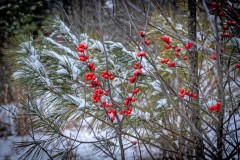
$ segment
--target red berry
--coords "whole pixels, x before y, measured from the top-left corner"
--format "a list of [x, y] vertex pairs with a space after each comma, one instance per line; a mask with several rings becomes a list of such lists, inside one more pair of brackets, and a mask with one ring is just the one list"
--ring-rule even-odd
[[188, 44], [190, 47], [194, 44], [193, 43], [192, 41], [189, 41]]
[[167, 49], [170, 49], [172, 47], [168, 44], [167, 43], [165, 48]]
[[132, 102], [135, 102], [136, 100], [133, 96], [131, 99]]
[[164, 35], [164, 36], [161, 37], [162, 41], [163, 41], [169, 44], [170, 42], [170, 38], [169, 37]]
[[236, 63], [236, 68], [240, 68], [240, 63], [238, 63], [237, 65]]
[[183, 59], [185, 60], [188, 60], [188, 57], [186, 56], [185, 55]]
[[236, 26], [236, 21], [232, 21], [231, 24], [232, 26]]
[[185, 88], [181, 88], [180, 90], [180, 94], [181, 92], [183, 94], [185, 90], [183, 89]]
[[145, 35], [145, 31], [139, 31], [139, 35], [142, 37], [146, 36]]
[[150, 41], [149, 40], [145, 40], [145, 44], [148, 45], [150, 45]]
[[113, 122], [115, 119], [115, 117], [113, 116], [109, 119]]
[[209, 111], [213, 111], [214, 110], [214, 106], [210, 106], [208, 109]]
[[181, 48], [179, 48], [175, 49], [179, 52], [181, 51]]
[[186, 48], [187, 50], [191, 48], [190, 47], [189, 44], [186, 44], [185, 46], [185, 50]]
[[232, 21], [230, 20], [228, 20], [227, 23], [227, 25], [232, 25]]
[[112, 77], [111, 75], [109, 79], [112, 81], [114, 79], [113, 75]]
[[164, 64], [166, 62], [164, 61], [166, 60], [162, 59], [161, 58], [160, 63]]
[[187, 89], [185, 92], [186, 95], [189, 95], [190, 93]]
[[132, 141], [132, 145], [136, 145], [137, 142], [136, 141]]
[[174, 55], [177, 57], [180, 55], [179, 52], [175, 52]]
[[195, 99], [199, 98], [198, 97], [198, 95], [196, 94], [192, 94], [192, 97]]
[[82, 48], [77, 48], [77, 51], [80, 52], [84, 52], [84, 49]]
[[219, 11], [219, 16], [223, 16], [224, 14], [225, 13], [221, 11], [220, 13]]
[[220, 108], [216, 108], [215, 111], [216, 112], [218, 113], [220, 110]]
[[83, 48], [86, 50], [88, 49], [88, 47], [85, 43]]
[[211, 59], [216, 60], [216, 55], [212, 54], [211, 57]]
[[219, 107], [221, 107], [221, 102], [217, 102], [216, 106]]
[[215, 6], [216, 4], [216, 2], [212, 2], [211, 5], [211, 6]]
[[214, 12], [215, 10], [216, 12], [216, 8], [215, 8], [210, 9]]
[[225, 30], [229, 29], [228, 28], [228, 25], [224, 25], [223, 28]]
[[175, 67], [176, 66], [176, 62], [169, 62], [167, 63], [169, 67]]
[[84, 57], [80, 57], [80, 61], [83, 62], [85, 61], [85, 58]]
[[81, 43], [77, 46], [80, 48], [84, 48], [85, 43], [84, 45], [84, 43]]
[[182, 98], [184, 98], [185, 95], [181, 93], [178, 95]]

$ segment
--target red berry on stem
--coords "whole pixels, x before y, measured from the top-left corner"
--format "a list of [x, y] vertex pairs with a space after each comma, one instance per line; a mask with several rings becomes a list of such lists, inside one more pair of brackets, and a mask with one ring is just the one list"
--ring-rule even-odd
[[188, 60], [188, 57], [186, 56], [185, 55], [183, 59], [185, 60]]

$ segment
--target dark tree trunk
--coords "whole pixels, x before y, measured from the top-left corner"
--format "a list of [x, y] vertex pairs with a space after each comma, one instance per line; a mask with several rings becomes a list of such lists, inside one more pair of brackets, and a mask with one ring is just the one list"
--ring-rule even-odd
[[0, 104], [5, 104], [13, 102], [15, 98], [14, 99], [13, 87], [11, 83], [10, 76], [10, 72], [9, 67], [5, 61], [4, 62], [4, 57], [1, 50], [0, 51]]
[[[190, 88], [193, 93], [199, 94], [199, 85], [198, 66], [198, 59], [197, 46], [195, 45], [194, 44], [190, 51], [189, 55], [190, 67], [190, 80], [191, 86]], [[188, 0], [188, 35], [190, 40], [194, 42], [196, 42], [196, 0]], [[194, 147], [196, 159], [205, 159], [204, 152], [204, 146], [203, 142], [199, 136], [199, 135], [194, 134], [193, 137], [194, 143]], [[199, 106], [195, 105], [193, 105], [192, 120], [197, 130], [198, 129], [201, 133], [201, 121], [199, 117], [200, 109], [199, 111]], [[198, 100], [196, 99], [197, 100], [192, 100], [192, 104], [198, 104]]]

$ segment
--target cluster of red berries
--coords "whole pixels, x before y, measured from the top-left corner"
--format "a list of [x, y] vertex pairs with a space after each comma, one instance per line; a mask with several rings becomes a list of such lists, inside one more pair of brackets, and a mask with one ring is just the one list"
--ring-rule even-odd
[[170, 42], [171, 42], [169, 37], [164, 35], [165, 36], [160, 37], [162, 38], [160, 39], [168, 44], [170, 44]]
[[77, 47], [77, 51], [80, 52], [81, 52], [79, 56], [81, 56], [79, 58], [81, 62], [87, 61], [86, 60], [90, 57], [86, 54], [84, 54], [84, 51], [88, 49], [88, 46], [86, 44], [82, 43], [80, 43]]
[[107, 72], [106, 70], [102, 72], [102, 77], [105, 79], [110, 79], [112, 81], [114, 78], [112, 74], [113, 73]]
[[[99, 106], [100, 108], [104, 107], [105, 108], [112, 108], [112, 104], [107, 103], [105, 100], [104, 101], [103, 100]], [[108, 93], [106, 92], [103, 93], [105, 94], [103, 95], [108, 96]]]
[[94, 81], [96, 78], [94, 74], [95, 73], [89, 72], [87, 73], [85, 73], [85, 80], [88, 81]]
[[[168, 49], [172, 48], [173, 49], [177, 52], [174, 52], [174, 56], [177, 57], [181, 56], [180, 55], [180, 53], [179, 53], [182, 49], [174, 45], [170, 45], [171, 41], [169, 37], [165, 35], [161, 37], [161, 40], [165, 42], [166, 44], [165, 48]], [[169, 59], [168, 58], [164, 58], [160, 60], [160, 63], [165, 64], [166, 64], [170, 67], [174, 67], [176, 66], [176, 62], [169, 62]], [[191, 48], [193, 44], [193, 42], [189, 41], [185, 46], [185, 47], [187, 50]], [[184, 55], [183, 60], [188, 60], [188, 58], [189, 57], [185, 56]]]
[[185, 47], [187, 50], [191, 48], [193, 44], [193, 42], [189, 41], [185, 46]]
[[88, 58], [89, 60], [89, 56], [86, 54], [80, 54], [80, 61], [83, 62], [87, 60]]
[[[143, 30], [139, 31], [139, 35], [142, 37], [145, 37], [146, 33], [145, 35], [145, 31], [141, 31]], [[144, 42], [147, 46], [150, 45], [150, 41], [148, 40], [144, 40]], [[142, 43], [142, 42], [141, 41], [141, 43]]]
[[198, 95], [194, 93], [189, 92], [191, 91], [186, 90], [183, 88], [182, 87], [179, 91], [179, 94], [180, 98], [184, 98], [185, 96], [186, 95], [195, 99], [199, 98], [198, 97]]
[[128, 96], [124, 102], [123, 105], [125, 106], [127, 106], [131, 105], [131, 102], [135, 102], [137, 100], [133, 97], [131, 96]]
[[[236, 24], [236, 21], [234, 21], [228, 20], [227, 23], [228, 26], [236, 26], [237, 22]], [[227, 29], [229, 28], [227, 27], [226, 25]]]
[[128, 109], [123, 109], [118, 113], [121, 115], [127, 116], [131, 115], [132, 109], [130, 106]]
[[136, 62], [133, 68], [136, 69], [142, 69], [144, 67], [139, 63], [141, 62]]
[[214, 0], [211, 4], [211, 8], [212, 14], [218, 15], [219, 16], [223, 16], [224, 14], [224, 13], [221, 8], [222, 3], [221, 5], [221, 3], [216, 3]]
[[134, 71], [134, 75], [133, 76], [129, 78], [130, 83], [133, 84], [137, 78], [138, 76], [142, 75], [142, 70], [140, 70], [144, 67], [139, 63], [141, 62], [136, 62], [136, 63], [133, 68], [137, 70], [138, 71]]
[[108, 115], [110, 115], [110, 120], [113, 121], [114, 121], [117, 113], [116, 109], [108, 109], [107, 112]]
[[[215, 2], [214, 0], [211, 4], [211, 8], [212, 14], [214, 14], [218, 16], [220, 16], [220, 17], [225, 15], [222, 9], [222, 8], [224, 5], [225, 4]], [[231, 34], [226, 32], [229, 28], [229, 26], [236, 26], [237, 24], [237, 22], [235, 21], [229, 20], [228, 19], [226, 23], [223, 27], [223, 33], [220, 35], [224, 38], [228, 38], [232, 36]]]
[[210, 111], [214, 111], [218, 113], [220, 111], [221, 103], [222, 102], [217, 102], [216, 104], [209, 107], [208, 110]]
[[176, 66], [176, 62], [169, 62], [167, 63], [169, 67], [175, 67]]
[[220, 35], [223, 37], [227, 38], [231, 37], [231, 34], [226, 32], [227, 29], [228, 31], [230, 25], [231, 26], [236, 26], [237, 22], [236, 24], [236, 21], [227, 20], [227, 24], [223, 26], [223, 28], [224, 32]]
[[[108, 90], [104, 91], [105, 90], [101, 89], [101, 85], [94, 74], [95, 68], [95, 67], [94, 63], [90, 62], [86, 65], [88, 65], [90, 72], [85, 73], [85, 79], [86, 81], [90, 81], [90, 83], [89, 87], [94, 89], [92, 96], [93, 103], [95, 103], [102, 102], [101, 103], [99, 106], [99, 107], [112, 108], [112, 104], [105, 103], [107, 102], [105, 101], [101, 102], [101, 96], [102, 98], [103, 94], [104, 96], [108, 96]], [[77, 51], [80, 52], [80, 61], [84, 62], [85, 61], [89, 59], [89, 56], [86, 54], [84, 54], [84, 50], [85, 52], [88, 48], [87, 44], [81, 43], [77, 46]], [[102, 72], [102, 76], [104, 79], [108, 79], [113, 80], [114, 78], [112, 74], [112, 73], [105, 71]], [[111, 114], [110, 119], [113, 122], [115, 120], [116, 114], [117, 113], [116, 109], [112, 109], [114, 110], [107, 110], [107, 114]]]
[[102, 94], [104, 93], [102, 89], [100, 88], [95, 88], [92, 96], [93, 102], [96, 103], [100, 101], [101, 99]]
[[136, 88], [131, 91], [133, 94], [137, 94], [139, 92], [139, 88]]
[[88, 49], [88, 46], [86, 44], [82, 43], [80, 43], [77, 47], [77, 51], [79, 52], [83, 52]]
[[145, 57], [146, 56], [146, 52], [142, 51], [141, 51], [137, 53], [137, 56], [140, 57]]
[[96, 78], [93, 82], [92, 80], [89, 86], [90, 88], [99, 87], [102, 85], [100, 83]]
[[167, 58], [163, 59], [162, 60], [161, 58], [160, 63], [165, 64], [163, 63], [168, 63], [169, 61], [169, 59]]

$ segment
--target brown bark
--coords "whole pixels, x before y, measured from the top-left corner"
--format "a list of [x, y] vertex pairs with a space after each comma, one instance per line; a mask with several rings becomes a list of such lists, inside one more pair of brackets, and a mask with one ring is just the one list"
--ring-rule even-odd
[[5, 104], [10, 103], [15, 100], [14, 91], [10, 78], [10, 72], [9, 67], [4, 59], [2, 51], [0, 49], [0, 104]]
[[[189, 54], [190, 68], [190, 79], [191, 85], [190, 90], [194, 93], [199, 94], [199, 85], [198, 66], [198, 57], [197, 46], [195, 45], [193, 45], [191, 49]], [[196, 0], [188, 0], [188, 35], [190, 40], [194, 42], [196, 42]], [[195, 155], [197, 160], [198, 159], [201, 160], [201, 159], [205, 159], [204, 152], [204, 146], [203, 142], [199, 136], [195, 134], [193, 136]], [[199, 106], [195, 105], [193, 105], [192, 120], [197, 130], [201, 132], [201, 121], [199, 117], [200, 111], [200, 110]], [[197, 104], [200, 102], [197, 100], [192, 100], [192, 104]]]

